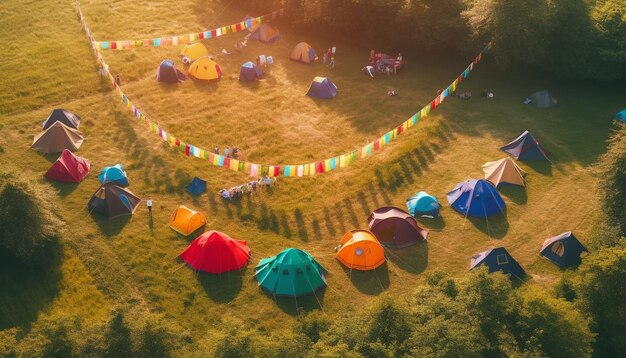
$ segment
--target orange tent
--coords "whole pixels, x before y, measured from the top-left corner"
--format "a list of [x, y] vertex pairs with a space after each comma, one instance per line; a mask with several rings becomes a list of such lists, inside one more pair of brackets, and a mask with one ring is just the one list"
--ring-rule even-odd
[[184, 205], [180, 205], [173, 213], [170, 218], [169, 226], [176, 231], [186, 236], [190, 234], [199, 228], [206, 224], [206, 220], [205, 216], [201, 213], [188, 208]]
[[383, 248], [376, 238], [371, 232], [364, 230], [353, 230], [344, 235], [340, 243], [336, 257], [341, 263], [351, 269], [362, 270], [372, 270], [382, 265], [386, 260]]

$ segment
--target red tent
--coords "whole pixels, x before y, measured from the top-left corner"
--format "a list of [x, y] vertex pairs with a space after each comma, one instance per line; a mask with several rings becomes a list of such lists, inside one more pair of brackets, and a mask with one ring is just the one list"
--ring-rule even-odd
[[246, 265], [250, 257], [250, 250], [245, 240], [236, 240], [223, 233], [216, 231], [207, 231], [196, 238], [179, 256], [181, 258], [195, 270], [203, 271], [216, 274], [239, 269]]
[[90, 168], [90, 164], [87, 159], [74, 155], [70, 150], [64, 149], [62, 153], [45, 174], [45, 177], [54, 180], [61, 182], [73, 183], [77, 183], [83, 180], [85, 176], [89, 173]]

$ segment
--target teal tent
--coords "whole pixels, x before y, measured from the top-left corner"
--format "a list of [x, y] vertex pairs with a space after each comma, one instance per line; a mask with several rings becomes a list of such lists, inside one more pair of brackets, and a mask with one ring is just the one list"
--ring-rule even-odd
[[127, 186], [129, 185], [126, 172], [125, 173], [123, 165], [119, 163], [113, 166], [108, 166], [103, 169], [98, 176], [98, 178], [102, 184], [105, 184], [111, 182], [121, 186]]
[[425, 216], [433, 218], [439, 216], [440, 205], [435, 197], [425, 192], [421, 191], [416, 194], [407, 200], [407, 207], [411, 215], [415, 217], [420, 216]]
[[617, 113], [616, 112], [614, 119], [623, 123], [626, 123], [626, 109], [624, 109]]
[[280, 296], [295, 297], [312, 294], [320, 288], [326, 286], [325, 276], [328, 271], [323, 267], [309, 254], [305, 251], [293, 248], [288, 248], [275, 256], [261, 259], [255, 270], [255, 275], [258, 281], [259, 286], [269, 293], [275, 296]]

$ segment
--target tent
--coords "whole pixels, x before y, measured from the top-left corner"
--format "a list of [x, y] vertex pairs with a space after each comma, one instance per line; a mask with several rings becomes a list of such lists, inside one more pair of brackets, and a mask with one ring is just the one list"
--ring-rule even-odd
[[194, 177], [190, 184], [186, 186], [186, 191], [190, 193], [191, 195], [196, 196], [200, 195], [205, 192], [207, 187], [206, 182], [198, 177]]
[[453, 208], [467, 217], [486, 217], [498, 214], [505, 210], [505, 204], [499, 193], [493, 184], [483, 179], [470, 179], [456, 185], [454, 189], [447, 193], [447, 198], [450, 204]]
[[416, 221], [412, 216], [401, 209], [394, 207], [382, 207], [377, 209], [368, 217], [369, 229], [383, 245], [392, 245], [398, 248], [406, 247], [417, 243], [427, 238], [428, 232], [418, 226]]
[[626, 109], [624, 109], [619, 112], [615, 114], [614, 119], [623, 123], [626, 123]]
[[34, 138], [31, 147], [45, 153], [56, 153], [61, 152], [66, 149], [73, 151], [78, 149], [82, 145], [84, 138], [81, 132], [73, 128], [67, 126], [60, 121], [56, 121], [49, 127], [36, 136]]
[[314, 49], [310, 45], [305, 42], [301, 42], [296, 45], [291, 53], [290, 58], [291, 60], [298, 61], [304, 63], [309, 64], [313, 62], [317, 59]]
[[103, 184], [111, 182], [121, 186], [127, 186], [129, 185], [126, 173], [122, 164], [118, 163], [113, 166], [104, 167], [98, 176], [99, 181]]
[[213, 80], [221, 78], [222, 74], [220, 66], [215, 62], [208, 57], [201, 57], [192, 63], [188, 70], [188, 75], [193, 78], [200, 80]]
[[216, 231], [207, 231], [195, 238], [189, 246], [179, 255], [192, 269], [215, 274], [220, 274], [229, 271], [238, 270], [245, 266], [250, 258], [250, 250], [246, 242], [242, 240], [236, 240], [223, 233]]
[[175, 67], [173, 61], [165, 59], [167, 60], [163, 60], [157, 69], [156, 77], [159, 82], [172, 83], [178, 83], [186, 80], [186, 76], [180, 71]]
[[272, 43], [280, 38], [280, 32], [266, 23], [260, 25], [255, 27], [251, 32], [250, 39], [260, 41], [266, 43]]
[[579, 264], [581, 259], [580, 258], [581, 253], [587, 250], [577, 239], [572, 232], [568, 231], [554, 237], [545, 240], [540, 251], [540, 254], [561, 267], [565, 267]]
[[259, 69], [257, 65], [252, 62], [248, 61], [241, 66], [239, 78], [240, 81], [254, 81], [258, 80], [262, 77], [263, 73], [262, 73], [261, 69]]
[[109, 218], [115, 217], [123, 215], [133, 214], [141, 200], [127, 189], [121, 187], [113, 183], [106, 183], [99, 188], [92, 196], [88, 203], [88, 208], [90, 212], [97, 212], [104, 215]]
[[61, 182], [74, 183], [78, 183], [82, 181], [89, 172], [90, 168], [90, 162], [84, 158], [76, 156], [70, 151], [66, 149], [62, 153], [45, 174], [46, 178]]
[[511, 158], [505, 158], [499, 160], [485, 163], [482, 167], [485, 175], [485, 179], [492, 183], [496, 188], [499, 184], [504, 183], [522, 186], [525, 186], [524, 177], [527, 173], [521, 169]]
[[416, 194], [407, 200], [406, 204], [410, 214], [415, 217], [420, 216], [435, 217], [439, 216], [440, 205], [435, 197], [425, 192], [421, 191]]
[[263, 258], [255, 268], [255, 275], [261, 288], [275, 296], [280, 296], [295, 297], [312, 294], [319, 289], [327, 285], [325, 277], [327, 270], [305, 251], [293, 248], [289, 248], [274, 256], [267, 258]]
[[307, 95], [311, 97], [325, 99], [329, 99], [334, 98], [337, 94], [337, 86], [331, 81], [325, 77], [321, 77], [317, 76], [313, 80], [307, 93]]
[[539, 108], [549, 109], [555, 107], [557, 104], [557, 100], [553, 97], [550, 94], [547, 90], [542, 90], [528, 95], [527, 99], [530, 99], [530, 104], [531, 104]]
[[502, 150], [517, 160], [523, 161], [528, 160], [547, 160], [547, 154], [537, 140], [526, 130], [519, 136], [516, 139], [500, 148]]
[[195, 211], [181, 204], [179, 207], [175, 209], [171, 216], [170, 215], [169, 225], [172, 229], [185, 236], [189, 235], [198, 229], [206, 224], [206, 217], [200, 212]]
[[504, 247], [497, 247], [474, 255], [471, 259], [470, 269], [474, 269], [480, 266], [486, 266], [490, 272], [501, 271], [505, 274], [510, 274], [515, 276], [521, 278], [525, 275], [525, 271], [520, 265], [508, 252]]
[[340, 243], [336, 257], [341, 263], [351, 269], [362, 270], [372, 270], [384, 264], [385, 258], [384, 249], [376, 238], [371, 232], [364, 230], [353, 230], [344, 235]]
[[185, 46], [181, 49], [180, 53], [180, 57], [186, 57], [192, 62], [200, 58], [210, 55], [207, 49], [202, 43], [198, 42], [197, 43], [193, 43]]
[[78, 129], [80, 122], [80, 117], [77, 115], [67, 110], [63, 109], [54, 109], [50, 114], [47, 119], [43, 121], [42, 126], [44, 130], [48, 128], [58, 121], [62, 123], [71, 128]]

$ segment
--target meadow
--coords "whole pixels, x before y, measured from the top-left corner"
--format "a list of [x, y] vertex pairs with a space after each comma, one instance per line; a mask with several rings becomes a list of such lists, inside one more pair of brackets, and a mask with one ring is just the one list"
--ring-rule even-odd
[[[157, 312], [196, 338], [242, 325], [270, 333], [288, 329], [301, 313], [318, 310], [335, 320], [357, 315], [380, 294], [403, 295], [422, 283], [427, 272], [443, 271], [460, 278], [468, 272], [470, 256], [493, 247], [504, 246], [530, 274], [523, 284], [549, 289], [563, 272], [537, 254], [544, 239], [570, 229], [585, 244], [600, 214], [594, 163], [605, 150], [612, 124], [610, 119], [623, 103], [624, 91], [587, 83], [565, 82], [520, 68], [499, 73], [487, 55], [460, 88], [475, 93], [469, 102], [451, 98], [380, 152], [349, 167], [313, 177], [278, 178], [278, 185], [235, 202], [222, 201], [216, 191], [252, 180], [244, 174], [215, 167], [201, 159], [189, 158], [151, 133], [124, 108], [112, 87], [98, 75], [96, 61], [80, 26], [74, 1], [52, 0], [0, 3], [0, 37], [5, 55], [0, 65], [0, 162], [4, 172], [16, 172], [47, 187], [63, 222], [63, 257], [56, 272], [16, 280], [4, 274], [0, 292], [0, 330], [19, 326], [26, 333], [44, 317], [80, 318], [85, 325], [100, 321], [119, 305], [133, 312]], [[164, 86], [155, 81], [155, 71], [162, 59], [174, 59], [179, 69], [178, 47], [143, 48], [103, 53], [113, 73], [121, 75], [123, 91], [155, 121], [178, 137], [202, 148], [238, 146], [244, 159], [259, 163], [291, 164], [312, 162], [356, 149], [408, 119], [460, 73], [472, 59], [440, 59], [428, 55], [405, 57], [408, 63], [397, 75], [368, 77], [359, 70], [366, 64], [370, 48], [288, 31], [278, 23], [282, 38], [272, 46], [250, 41], [246, 48], [229, 56], [218, 55], [222, 48], [232, 51], [245, 32], [203, 41], [224, 71], [218, 82], [202, 83], [190, 80], [175, 86]], [[139, 38], [198, 31], [238, 21], [249, 13], [214, 1], [128, 1], [93, 0], [80, 2], [85, 18], [97, 40]], [[377, 207], [391, 205], [404, 208], [406, 199], [422, 189], [434, 195], [443, 203], [441, 220], [418, 220], [430, 233], [427, 241], [403, 250], [388, 250], [386, 264], [372, 272], [350, 272], [336, 262], [334, 248], [347, 230], [367, 228], [367, 216]], [[445, 194], [462, 180], [482, 177], [482, 164], [506, 156], [498, 148], [528, 129], [548, 151], [551, 163], [518, 163], [528, 174], [526, 188], [504, 187], [501, 191], [507, 206], [506, 214], [483, 220], [466, 219], [446, 205]], [[183, 237], [167, 227], [169, 215], [181, 203], [205, 213], [208, 219], [207, 230], [218, 230], [248, 242], [254, 256], [247, 269], [218, 276], [194, 272], [175, 258], [195, 236]], [[42, 176], [57, 155], [43, 155], [28, 148], [50, 110], [63, 107], [81, 116], [85, 142], [76, 154], [90, 159], [93, 171], [79, 186], [47, 182]], [[291, 299], [271, 297], [259, 289], [253, 276], [255, 263], [288, 247], [304, 248], [329, 270], [328, 286], [314, 296]], [[154, 200], [153, 216], [149, 217], [144, 202], [132, 217], [109, 219], [88, 213], [86, 203], [99, 185], [97, 173], [105, 166], [120, 162], [126, 167], [132, 191], [141, 198]], [[318, 63], [309, 66], [287, 60], [292, 47], [304, 40], [320, 52], [333, 45], [337, 46], [337, 66], [333, 69]], [[239, 66], [261, 54], [272, 55], [276, 62], [261, 82], [247, 85], [238, 81]], [[339, 96], [327, 102], [304, 96], [314, 76], [328, 76], [339, 86]], [[522, 105], [522, 99], [529, 93], [546, 88], [560, 101], [551, 111]], [[208, 192], [193, 199], [183, 189], [195, 175], [208, 182]], [[495, 99], [489, 101], [477, 95], [486, 87], [495, 91]], [[397, 97], [386, 96], [391, 87], [400, 92]]]

